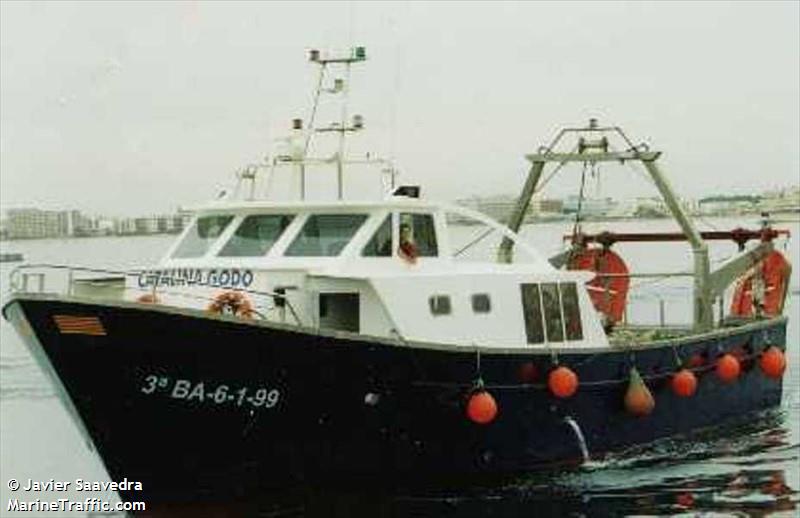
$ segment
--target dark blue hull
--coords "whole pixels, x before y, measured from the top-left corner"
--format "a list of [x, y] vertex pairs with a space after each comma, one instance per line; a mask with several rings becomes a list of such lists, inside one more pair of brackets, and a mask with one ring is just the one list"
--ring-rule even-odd
[[[389, 486], [511, 475], [550, 465], [579, 462], [582, 456], [578, 435], [569, 420], [577, 424], [592, 455], [690, 432], [781, 403], [782, 381], [765, 377], [754, 359], [769, 344], [784, 348], [786, 320], [781, 318], [721, 330], [680, 341], [623, 350], [599, 350], [559, 354], [556, 361], [573, 369], [581, 380], [577, 393], [567, 400], [553, 397], [543, 382], [555, 359], [548, 349], [486, 351], [480, 352], [428, 344], [407, 344], [332, 335], [207, 315], [196, 311], [27, 296], [14, 299], [4, 310], [39, 359], [60, 381], [71, 405], [97, 448], [112, 479], [142, 481], [144, 491], [122, 496], [152, 501], [219, 500], [299, 483], [354, 479]], [[624, 410], [623, 399], [632, 365], [645, 377], [657, 403], [653, 414], [636, 418]], [[476, 425], [465, 417], [465, 403], [479, 374], [499, 405], [498, 417], [489, 425]], [[703, 355], [707, 365], [696, 370], [700, 382], [695, 396], [680, 399], [671, 392], [668, 381], [678, 362], [695, 354]], [[744, 356], [742, 376], [733, 383], [722, 383], [712, 369], [718, 355], [738, 349]]]

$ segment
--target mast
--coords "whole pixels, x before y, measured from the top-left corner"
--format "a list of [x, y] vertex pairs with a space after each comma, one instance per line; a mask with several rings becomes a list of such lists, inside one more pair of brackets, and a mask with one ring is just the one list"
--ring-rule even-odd
[[[308, 61], [319, 66], [319, 71], [313, 97], [313, 104], [307, 122], [300, 118], [292, 119], [292, 131], [289, 137], [277, 139], [285, 143], [284, 148], [273, 155], [269, 162], [269, 175], [266, 188], [267, 192], [277, 167], [285, 166], [297, 173], [299, 196], [302, 201], [306, 199], [308, 182], [307, 175], [310, 166], [336, 166], [336, 200], [344, 200], [344, 186], [345, 168], [346, 164], [383, 165], [382, 174], [389, 175], [392, 188], [397, 172], [391, 160], [372, 156], [368, 152], [364, 158], [347, 158], [347, 136], [352, 133], [361, 132], [364, 128], [364, 118], [358, 114], [351, 115], [348, 106], [352, 65], [366, 61], [367, 57], [365, 46], [356, 46], [343, 53], [323, 53], [316, 49], [309, 50]], [[339, 108], [337, 119], [325, 125], [317, 124], [318, 115], [323, 95], [338, 96]], [[312, 144], [318, 137], [324, 134], [337, 137], [335, 149], [330, 156], [311, 156], [316, 150]], [[333, 70], [339, 70], [343, 73], [331, 81], [328, 77]], [[383, 184], [383, 176], [379, 179]]]
[[[337, 199], [343, 199], [344, 193], [344, 183], [345, 146], [347, 133], [363, 130], [363, 118], [359, 115], [354, 115], [352, 121], [348, 121], [348, 105], [352, 64], [366, 61], [366, 48], [361, 46], [351, 48], [348, 55], [340, 56], [322, 56], [318, 50], [314, 49], [309, 52], [309, 61], [320, 66], [320, 74], [315, 95], [315, 101], [308, 129], [309, 133], [305, 144], [304, 159], [311, 139], [315, 133], [333, 132], [338, 134], [338, 144], [337, 151], [334, 157], [337, 171]], [[317, 128], [313, 125], [321, 93], [336, 94], [341, 95], [340, 119], [338, 123], [331, 123], [328, 127]], [[329, 67], [338, 66], [344, 66], [344, 78], [335, 78], [333, 88], [323, 89], [324, 76]]]
[[[591, 119], [588, 126], [583, 128], [563, 128], [549, 145], [541, 148], [536, 153], [525, 156], [532, 165], [522, 191], [512, 211], [508, 227], [514, 232], [518, 232], [532, 197], [535, 193], [545, 167], [549, 162], [559, 163], [558, 168], [570, 162], [594, 165], [600, 162], [624, 162], [630, 160], [639, 161], [644, 165], [669, 210], [691, 245], [694, 258], [694, 282], [693, 293], [694, 304], [693, 319], [695, 330], [707, 330], [713, 328], [712, 295], [708, 246], [681, 205], [672, 187], [656, 162], [662, 153], [651, 150], [643, 143], [636, 147], [619, 127], [600, 127], [595, 119]], [[513, 260], [513, 241], [505, 237], [498, 251], [498, 262], [509, 263]], [[572, 150], [565, 152], [556, 151], [558, 145], [567, 134], [577, 136], [577, 145]], [[617, 135], [629, 147], [624, 151], [609, 150], [608, 135]]]

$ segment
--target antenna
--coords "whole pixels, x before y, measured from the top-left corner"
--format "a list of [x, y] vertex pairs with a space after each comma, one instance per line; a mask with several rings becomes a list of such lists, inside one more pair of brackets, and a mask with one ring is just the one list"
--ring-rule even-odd
[[[382, 178], [388, 173], [390, 183], [394, 187], [396, 172], [391, 160], [372, 157], [368, 152], [364, 158], [346, 158], [346, 140], [349, 134], [359, 132], [365, 129], [365, 120], [361, 114], [349, 114], [348, 107], [351, 69], [353, 65], [367, 60], [366, 47], [357, 46], [343, 52], [323, 52], [317, 49], [309, 49], [308, 54], [308, 61], [320, 67], [313, 96], [313, 103], [307, 120], [297, 118], [292, 120], [290, 135], [275, 141], [279, 147], [270, 155], [267, 188], [271, 183], [275, 169], [280, 166], [289, 166], [297, 171], [299, 179], [299, 191], [301, 200], [305, 200], [307, 193], [306, 168], [310, 165], [324, 166], [335, 165], [337, 171], [336, 180], [337, 199], [342, 200], [344, 196], [344, 172], [345, 164], [375, 164], [384, 166]], [[336, 96], [340, 104], [338, 117], [333, 121], [323, 125], [318, 124], [319, 112], [323, 95]], [[335, 152], [328, 156], [311, 156], [315, 148], [313, 144], [314, 139], [326, 135], [337, 137]]]
[[[337, 196], [340, 201], [343, 197], [344, 157], [346, 133], [362, 130], [364, 126], [362, 115], [354, 115], [352, 123], [348, 126], [348, 105], [350, 85], [351, 69], [352, 64], [366, 61], [366, 48], [362, 46], [351, 47], [348, 55], [338, 55], [332, 54], [324, 57], [318, 49], [312, 49], [309, 53], [309, 61], [320, 66], [320, 76], [314, 98], [315, 100], [311, 119], [309, 123], [309, 135], [306, 144], [306, 151], [311, 137], [314, 133], [335, 132], [339, 134], [338, 149], [335, 156], [335, 160], [337, 168]], [[325, 93], [342, 95], [340, 119], [337, 123], [331, 123], [328, 127], [320, 128], [314, 128], [314, 120], [318, 105], [320, 94]], [[345, 78], [336, 78], [332, 88], [322, 89], [324, 75], [328, 67], [333, 65], [344, 66]]]

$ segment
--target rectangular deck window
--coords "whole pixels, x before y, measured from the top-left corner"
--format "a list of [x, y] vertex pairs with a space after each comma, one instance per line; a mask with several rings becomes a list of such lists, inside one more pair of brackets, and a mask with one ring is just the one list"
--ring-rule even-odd
[[265, 255], [279, 238], [293, 219], [292, 215], [274, 215], [252, 215], [245, 218], [236, 230], [234, 234], [220, 252], [218, 256], [231, 257], [229, 256], [241, 257], [245, 256], [258, 257]]
[[367, 218], [366, 214], [316, 214], [310, 216], [296, 238], [285, 252], [285, 256], [300, 256], [313, 257], [338, 256], [346, 246]]
[[556, 283], [542, 283], [541, 287], [542, 301], [544, 310], [546, 334], [548, 342], [564, 342], [563, 319], [562, 321], [560, 294]]
[[209, 250], [212, 245], [228, 226], [233, 219], [232, 215], [215, 215], [201, 217], [196, 220], [188, 231], [183, 239], [178, 246], [173, 254], [173, 258], [188, 258], [201, 257]]
[[484, 293], [479, 294], [473, 294], [471, 298], [473, 311], [476, 313], [489, 313], [491, 310], [491, 300], [488, 294]]
[[520, 284], [521, 289], [522, 303], [526, 334], [528, 343], [533, 344], [540, 344], [544, 342], [544, 336], [540, 298], [539, 284]]
[[583, 340], [582, 326], [577, 289], [575, 283], [560, 283], [560, 288], [566, 334], [567, 340]]

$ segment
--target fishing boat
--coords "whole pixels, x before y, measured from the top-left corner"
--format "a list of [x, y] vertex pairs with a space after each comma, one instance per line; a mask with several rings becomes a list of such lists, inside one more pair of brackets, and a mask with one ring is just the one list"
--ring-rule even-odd
[[[347, 111], [351, 68], [367, 60], [364, 47], [337, 53], [309, 52], [319, 75], [310, 117], [294, 120], [290, 135], [264, 162], [241, 169], [236, 190], [194, 209], [195, 218], [157, 265], [143, 270], [118, 272], [67, 265], [22, 265], [15, 270], [3, 312], [48, 374], [90, 446], [96, 449], [112, 479], [141, 481], [142, 491], [121, 491], [122, 497], [155, 502], [219, 500], [292, 485], [347, 480], [393, 485], [511, 476], [548, 466], [578, 464], [613, 451], [723, 423], [781, 403], [787, 318], [782, 313], [791, 268], [774, 244], [788, 233], [770, 227], [701, 233], [682, 207], [659, 163], [660, 152], [632, 142], [621, 129], [598, 124], [561, 130], [549, 144], [526, 156], [532, 166], [506, 226], [460, 206], [427, 199], [419, 185], [399, 185], [393, 163], [373, 157], [346, 158], [346, 139], [364, 130], [364, 119]], [[563, 252], [548, 258], [519, 235], [532, 198], [546, 182], [545, 167], [555, 164], [552, 175], [574, 162], [586, 172], [601, 164], [642, 163], [682, 233], [584, 233], [577, 224]], [[693, 255], [692, 270], [679, 273], [692, 279], [692, 321], [684, 326], [642, 326], [626, 320], [630, 280], [649, 275], [631, 271], [613, 246], [618, 242], [688, 241]], [[373, 168], [380, 197], [352, 199], [347, 181], [351, 167]], [[707, 241], [729, 239], [739, 251], [712, 271]], [[450, 237], [454, 224], [485, 226], [486, 231], [462, 248]], [[474, 261], [459, 260], [475, 242], [495, 239], [490, 256]], [[338, 104], [336, 123], [320, 125], [325, 99]], [[318, 178], [333, 185], [328, 198], [310, 196]], [[270, 198], [279, 181], [286, 180], [286, 198]], [[728, 306], [721, 302], [726, 289], [733, 293]], [[330, 148], [315, 145], [327, 136]]]

